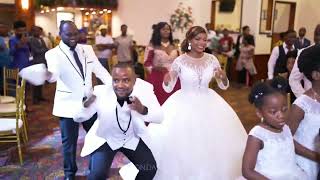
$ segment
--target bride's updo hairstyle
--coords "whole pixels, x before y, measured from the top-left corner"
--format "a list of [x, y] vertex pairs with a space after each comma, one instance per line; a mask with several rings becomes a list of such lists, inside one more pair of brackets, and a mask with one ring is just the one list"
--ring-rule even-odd
[[193, 39], [195, 37], [199, 34], [204, 33], [206, 34], [206, 31], [203, 27], [199, 26], [194, 26], [190, 28], [187, 32], [184, 40], [182, 41], [181, 46], [181, 51], [184, 52], [189, 52], [190, 50], [188, 49], [188, 45], [191, 39]]
[[260, 82], [254, 85], [253, 88], [252, 88], [248, 98], [249, 102], [255, 106], [256, 108], [260, 108], [263, 106], [265, 97], [266, 97], [273, 94], [278, 93], [285, 95], [288, 87], [288, 83], [287, 83], [286, 79], [283, 78], [279, 76], [278, 76], [270, 80], [268, 80], [264, 82]]

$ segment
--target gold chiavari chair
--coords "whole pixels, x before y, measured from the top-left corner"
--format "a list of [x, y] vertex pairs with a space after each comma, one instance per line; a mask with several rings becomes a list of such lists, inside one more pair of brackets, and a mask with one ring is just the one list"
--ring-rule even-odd
[[23, 164], [22, 151], [22, 139], [26, 144], [27, 140], [27, 134], [24, 121], [23, 122], [22, 115], [23, 107], [24, 105], [22, 101], [22, 97], [21, 97], [23, 93], [22, 89], [18, 85], [17, 89], [16, 98], [16, 102], [15, 104], [16, 108], [15, 113], [15, 117], [4, 117], [0, 118], [0, 143], [13, 143], [11, 142], [17, 143], [17, 147], [18, 151], [19, 159], [21, 165]]
[[3, 96], [0, 96], [0, 103], [12, 103], [15, 101], [15, 97], [9, 95], [11, 94], [9, 93], [14, 94], [16, 91], [16, 89], [18, 85], [19, 81], [19, 77], [18, 72], [19, 74], [19, 69], [11, 69], [4, 67], [3, 68]]
[[16, 91], [16, 95], [19, 95], [19, 100], [16, 99], [15, 102], [11, 103], [0, 103], [0, 118], [3, 117], [12, 117], [16, 116], [16, 106], [19, 102], [20, 104], [22, 109], [21, 112], [21, 118], [23, 121], [25, 125], [24, 127], [26, 140], [28, 140], [27, 131], [27, 127], [28, 125], [26, 117], [26, 111], [25, 113], [26, 108], [25, 101], [25, 92], [26, 82], [23, 78], [21, 82], [21, 88], [18, 84]]

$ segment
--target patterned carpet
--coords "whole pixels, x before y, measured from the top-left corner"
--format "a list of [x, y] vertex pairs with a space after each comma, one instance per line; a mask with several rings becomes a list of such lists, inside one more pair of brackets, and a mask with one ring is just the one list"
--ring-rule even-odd
[[[29, 141], [23, 148], [23, 153], [24, 163], [21, 167], [18, 160], [17, 151], [14, 144], [6, 145], [0, 144], [0, 179], [6, 179], [10, 180], [15, 179], [39, 179], [58, 180], [63, 179], [63, 172], [62, 165], [63, 159], [61, 153], [61, 137], [59, 129], [58, 120], [51, 115], [54, 91], [54, 85], [46, 85], [44, 89], [46, 90], [44, 94], [48, 101], [37, 105], [32, 105], [30, 98], [30, 94], [28, 94], [27, 105], [29, 110], [28, 117], [29, 127], [28, 131], [29, 137]], [[235, 110], [239, 116], [243, 124], [247, 131], [251, 129], [257, 121], [253, 107], [251, 107], [247, 101], [247, 96], [249, 89], [244, 87], [240, 88], [231, 87], [227, 91], [217, 90], [229, 103]], [[85, 134], [84, 130], [81, 128], [78, 141], [77, 162], [78, 166], [77, 179], [86, 179], [85, 177], [87, 173], [88, 159], [79, 157]], [[127, 162], [126, 158], [119, 153], [114, 160], [110, 174], [111, 174], [110, 180], [117, 180], [121, 179], [118, 175], [118, 170], [123, 164]]]

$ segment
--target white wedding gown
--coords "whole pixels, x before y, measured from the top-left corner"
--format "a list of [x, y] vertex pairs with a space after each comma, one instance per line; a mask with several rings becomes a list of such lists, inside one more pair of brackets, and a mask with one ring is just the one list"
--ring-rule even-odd
[[[294, 139], [302, 145], [311, 150], [320, 153], [320, 140], [319, 136], [320, 118], [320, 103], [311, 98], [304, 94], [297, 98], [294, 102], [295, 106], [296, 105], [304, 111], [304, 117], [301, 121], [294, 135]], [[308, 176], [308, 180], [313, 180], [317, 179], [318, 174], [320, 166], [317, 162], [311, 160], [298, 155], [296, 156], [298, 165], [306, 172]]]
[[[148, 145], [153, 153], [156, 160], [158, 169], [155, 180], [211, 180], [215, 179], [224, 180], [235, 179], [241, 175], [241, 170], [242, 158], [247, 138], [247, 134], [238, 117], [234, 111], [225, 100], [214, 91], [208, 88], [209, 83], [214, 74], [214, 70], [220, 67], [218, 60], [213, 55], [207, 54], [200, 58], [193, 58], [184, 53], [176, 59], [172, 65], [170, 74], [175, 77], [170, 83], [168, 87], [163, 87], [168, 91], [172, 90], [176, 82], [177, 77], [180, 77], [181, 89], [174, 93], [162, 106], [164, 113], [164, 121], [160, 124], [150, 124], [148, 128], [151, 137], [151, 141]], [[137, 170], [132, 163], [123, 167], [120, 171], [121, 176], [126, 180], [134, 180]], [[219, 87], [223, 89], [227, 88], [222, 82], [218, 82]]]

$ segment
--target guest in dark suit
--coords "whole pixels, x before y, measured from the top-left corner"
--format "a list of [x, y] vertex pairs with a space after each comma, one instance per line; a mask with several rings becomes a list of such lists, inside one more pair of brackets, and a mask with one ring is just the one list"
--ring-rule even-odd
[[[41, 27], [35, 26], [33, 26], [31, 31], [32, 33], [32, 35], [29, 40], [29, 45], [33, 59], [32, 64], [42, 64], [40, 63], [46, 64], [45, 55], [45, 54], [48, 50], [47, 45], [46, 47], [45, 41], [39, 36], [42, 34], [42, 30]], [[42, 89], [43, 85], [39, 85], [41, 86], [35, 86], [33, 90], [33, 102], [34, 104], [38, 104], [40, 101], [44, 101], [45, 100], [42, 95]]]
[[299, 36], [296, 41], [294, 45], [296, 49], [302, 49], [306, 47], [310, 46], [311, 42], [306, 37], [305, 39], [306, 29], [305, 27], [301, 27], [299, 30]]

